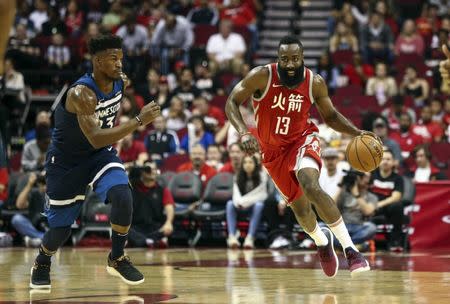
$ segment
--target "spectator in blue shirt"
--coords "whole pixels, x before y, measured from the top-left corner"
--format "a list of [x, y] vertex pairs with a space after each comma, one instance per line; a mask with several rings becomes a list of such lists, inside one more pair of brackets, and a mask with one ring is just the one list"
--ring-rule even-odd
[[189, 152], [191, 147], [196, 144], [200, 144], [207, 150], [208, 146], [215, 143], [214, 135], [210, 132], [205, 130], [205, 123], [202, 116], [192, 116], [188, 124], [188, 133], [182, 138], [180, 148], [186, 152]]

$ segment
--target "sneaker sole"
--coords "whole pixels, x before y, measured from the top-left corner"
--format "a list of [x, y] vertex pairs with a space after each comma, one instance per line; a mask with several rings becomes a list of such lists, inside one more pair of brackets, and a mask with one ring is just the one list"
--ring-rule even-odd
[[337, 256], [336, 252], [334, 248], [334, 236], [330, 229], [323, 227], [322, 230], [324, 230], [324, 229], [328, 231], [330, 235], [330, 239], [329, 241], [331, 242], [331, 246], [334, 258], [336, 262], [336, 268], [334, 274], [331, 276], [326, 275], [331, 278], [335, 277], [338, 271], [339, 267], [339, 260]]
[[143, 280], [135, 281], [131, 281], [124, 278], [115, 268], [108, 266], [107, 265], [106, 269], [108, 273], [109, 274], [115, 277], [117, 277], [121, 278], [124, 283], [131, 285], [138, 285], [144, 282], [145, 280], [145, 278], [141, 279]]
[[358, 268], [352, 271], [351, 272], [351, 277], [353, 278], [358, 276], [365, 272], [370, 271], [370, 266], [366, 260], [367, 266]]
[[[31, 278], [30, 276], [30, 280], [29, 287], [32, 289], [51, 289], [51, 284], [49, 285], [36, 285], [31, 282]], [[32, 275], [33, 268], [32, 270], [31, 268], [30, 275]]]

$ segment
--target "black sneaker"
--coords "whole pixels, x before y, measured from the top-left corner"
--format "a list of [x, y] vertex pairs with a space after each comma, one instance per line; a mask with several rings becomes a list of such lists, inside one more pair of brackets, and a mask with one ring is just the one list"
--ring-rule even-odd
[[42, 264], [35, 262], [32, 268], [31, 269], [31, 277], [29, 287], [35, 289], [47, 289], [51, 288], [50, 272], [50, 268], [51, 264]]
[[143, 283], [145, 279], [142, 273], [137, 270], [133, 265], [130, 260], [129, 256], [124, 255], [114, 260], [111, 259], [110, 254], [108, 257], [108, 262], [107, 271], [110, 275], [114, 276], [119, 277], [126, 283], [130, 285], [137, 285]]

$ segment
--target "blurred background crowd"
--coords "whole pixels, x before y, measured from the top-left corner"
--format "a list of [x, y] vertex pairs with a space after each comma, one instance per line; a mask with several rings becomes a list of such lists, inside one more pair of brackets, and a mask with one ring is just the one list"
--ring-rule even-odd
[[[102, 33], [114, 33], [124, 39], [123, 69], [133, 83], [126, 90], [116, 124], [132, 119], [144, 105], [153, 100], [162, 107], [162, 115], [146, 128], [142, 128], [118, 142], [115, 148], [129, 171], [134, 197], [134, 220], [128, 246], [167, 247], [169, 242], [193, 245], [222, 243], [232, 248], [262, 246], [273, 248], [309, 248], [313, 245], [302, 233], [293, 215], [262, 168], [259, 155], [245, 156], [238, 141], [239, 136], [224, 114], [224, 106], [229, 92], [254, 66], [275, 60], [279, 36], [291, 32], [304, 38], [318, 27], [325, 38], [319, 44], [304, 40], [305, 64], [326, 79], [335, 106], [359, 127], [375, 132], [382, 139], [386, 150], [379, 169], [367, 175], [353, 171], [345, 160], [344, 153], [350, 138], [331, 129], [322, 123], [317, 111], [310, 113], [319, 126], [323, 161], [320, 184], [339, 206], [355, 243], [363, 250], [382, 248], [399, 251], [407, 248], [408, 206], [414, 205], [414, 183], [450, 178], [450, 89], [441, 80], [437, 71], [438, 61], [444, 58], [440, 48], [450, 40], [450, 2], [445, 0], [357, 0], [353, 1], [251, 0], [21, 0], [11, 33], [5, 67], [6, 96], [0, 103], [0, 199], [2, 230], [8, 233], [15, 244], [38, 246], [46, 228], [45, 217], [41, 215], [45, 202], [45, 181], [43, 165], [53, 126], [52, 109], [61, 89], [92, 69], [86, 42]], [[89, 197], [81, 216], [74, 226], [73, 244], [82, 243], [95, 231], [109, 231], [108, 206]], [[252, 105], [247, 103], [240, 109], [249, 127], [255, 129]], [[287, 21], [288, 32], [277, 29]], [[313, 8], [319, 9], [316, 15], [308, 13]]]

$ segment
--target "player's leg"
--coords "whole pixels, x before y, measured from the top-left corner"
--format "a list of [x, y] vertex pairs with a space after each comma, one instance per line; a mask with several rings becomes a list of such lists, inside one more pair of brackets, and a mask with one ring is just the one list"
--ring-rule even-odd
[[78, 216], [81, 210], [82, 202], [79, 202], [69, 206], [58, 208], [51, 208], [46, 211], [48, 221], [50, 228], [45, 234], [37, 256], [31, 271], [30, 288], [34, 288], [38, 289], [43, 288], [50, 288], [51, 286], [50, 274], [51, 258], [56, 252], [67, 240], [71, 233], [71, 225]]
[[333, 235], [329, 229], [325, 228], [320, 228], [316, 218], [316, 215], [312, 209], [312, 207], [306, 195], [299, 196], [299, 198], [292, 202], [290, 206], [297, 220], [304, 230], [314, 241], [317, 247], [319, 259], [323, 270], [326, 275], [333, 278], [337, 273], [339, 266], [339, 262], [334, 249], [334, 244]]
[[318, 181], [319, 177], [319, 168], [317, 164], [314, 166], [315, 159], [309, 157], [302, 158], [303, 167], [299, 168], [296, 174], [298, 180], [308, 200], [315, 206], [316, 210], [321, 218], [328, 226], [339, 241], [343, 248], [349, 264], [350, 270], [353, 275], [359, 272], [370, 270], [370, 267], [368, 263], [358, 251], [353, 242], [350, 236], [337, 206], [330, 196], [323, 191], [320, 186]]
[[112, 231], [112, 247], [111, 252], [108, 257], [108, 263], [107, 270], [109, 274], [119, 277], [127, 284], [134, 285], [144, 282], [144, 277], [132, 264], [129, 257], [124, 254], [124, 249], [128, 236], [128, 232], [132, 222], [132, 218], [133, 206], [131, 189], [128, 184], [128, 178], [124, 170], [120, 169], [113, 169], [103, 174], [94, 185], [94, 190], [102, 201], [107, 200], [111, 205], [111, 212], [110, 219]]

